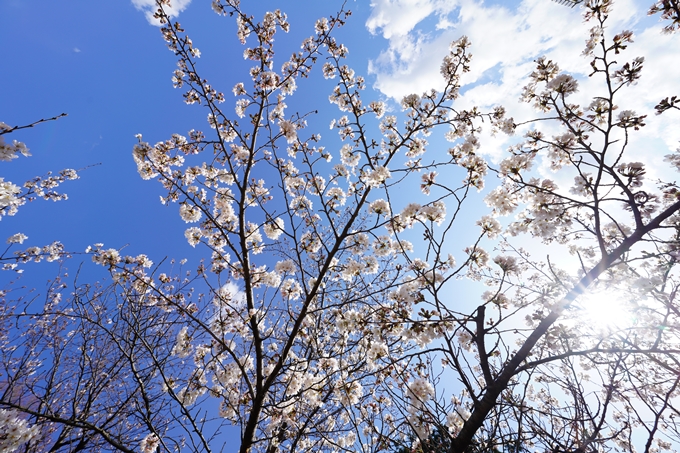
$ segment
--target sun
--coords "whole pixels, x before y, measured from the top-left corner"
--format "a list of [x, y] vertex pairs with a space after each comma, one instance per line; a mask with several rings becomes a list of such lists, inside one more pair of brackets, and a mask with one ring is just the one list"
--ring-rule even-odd
[[600, 291], [592, 292], [580, 297], [573, 305], [578, 322], [585, 324], [599, 331], [610, 333], [618, 331], [622, 331], [633, 327], [636, 321], [636, 317], [630, 302], [630, 295], [618, 290], [605, 289]]

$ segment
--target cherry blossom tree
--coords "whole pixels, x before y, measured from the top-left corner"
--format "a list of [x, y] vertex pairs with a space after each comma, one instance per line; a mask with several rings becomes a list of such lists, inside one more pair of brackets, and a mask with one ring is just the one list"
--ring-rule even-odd
[[[642, 76], [643, 58], [621, 62], [633, 33], [610, 34], [606, 26], [610, 1], [586, 1], [584, 18], [592, 24], [585, 51], [601, 89], [587, 106], [570, 102], [580, 83], [551, 60], [539, 58], [522, 97], [539, 111], [539, 118], [522, 121], [508, 117], [501, 106], [490, 112], [456, 108], [462, 77], [471, 63], [467, 38], [453, 42], [440, 67], [445, 89], [403, 97], [400, 114], [381, 101], [364, 101], [366, 81], [347, 65], [348, 49], [334, 37], [350, 16], [348, 9], [318, 20], [299, 49], [287, 59], [274, 52], [274, 36], [290, 28], [286, 15], [277, 10], [256, 21], [236, 0], [212, 1], [215, 13], [235, 19], [237, 36], [252, 66], [246, 79], [233, 81], [234, 102], [199, 74], [201, 53], [180, 25], [169, 20], [162, 0], [156, 13], [164, 39], [178, 60], [172, 79], [186, 102], [206, 109], [209, 129], [176, 133], [152, 146], [139, 134], [132, 153], [141, 178], [162, 183], [161, 203], [177, 206], [189, 245], [206, 250], [206, 261], [188, 271], [183, 262], [154, 265], [146, 255], [128, 256], [97, 243], [86, 251], [112, 274], [110, 285], [69, 285], [56, 278], [44, 301], [19, 300], [3, 305], [0, 417], [12, 419], [16, 434], [0, 434], [0, 441], [31, 451], [285, 451], [430, 451], [444, 447], [449, 451], [655, 451], [673, 449], [678, 443], [679, 310], [675, 301], [680, 234], [680, 190], [674, 182], [648, 181], [646, 157], [634, 149], [631, 137], [652, 118], [626, 108], [626, 90]], [[325, 78], [336, 113], [330, 127], [338, 138], [307, 130], [321, 105], [291, 113], [286, 103], [318, 72]], [[589, 296], [616, 293], [636, 323], [604, 326], [583, 321]], [[480, 134], [483, 127], [505, 135], [526, 130], [498, 164], [485, 162]], [[486, 196], [489, 214], [467, 224], [469, 201], [486, 183], [494, 187]], [[454, 294], [463, 277], [488, 286], [480, 302], [461, 301]], [[521, 246], [522, 237], [550, 244], [547, 261]], [[438, 132], [452, 143], [447, 153], [429, 148], [428, 137]], [[676, 114], [676, 98], [664, 93], [656, 113]], [[476, 228], [472, 243], [460, 244], [460, 230]], [[549, 180], [534, 169], [546, 162], [557, 176]], [[667, 155], [669, 164], [680, 169], [680, 156]]]
[[[643, 58], [638, 57], [621, 65], [614, 60], [632, 40], [632, 32], [624, 31], [610, 38], [605, 32], [610, 3], [593, 1], [586, 5], [586, 20], [594, 24], [583, 55], [592, 57], [592, 77], [601, 79], [602, 92], [593, 95], [589, 106], [571, 103], [567, 98], [578, 90], [577, 80], [561, 71], [555, 62], [540, 58], [524, 92], [524, 99], [546, 115], [535, 122], [549, 121], [562, 127], [559, 134], [548, 136], [535, 126], [526, 133], [525, 140], [510, 148], [508, 157], [494, 170], [502, 183], [485, 198], [497, 216], [518, 212], [506, 231], [510, 236], [528, 234], [556, 247], [563, 247], [578, 260], [579, 272], [569, 272], [553, 259], [543, 263], [505, 238], [499, 248], [507, 254], [494, 258], [494, 266], [467, 273], [494, 288], [483, 296], [484, 303], [471, 313], [453, 311], [439, 282], [431, 281], [426, 300], [432, 307], [426, 321], [442, 323], [455, 319], [456, 328], [443, 333], [444, 345], [434, 347], [464, 386], [463, 397], [453, 396], [450, 406], [444, 395], [438, 394], [436, 381], [418, 395], [421, 425], [435, 424], [449, 429], [452, 451], [465, 451], [473, 446], [489, 450], [501, 446], [507, 449], [536, 448], [547, 451], [666, 450], [678, 444], [675, 399], [678, 386], [675, 272], [679, 202], [675, 183], [645, 182], [646, 164], [631, 160], [631, 137], [644, 125], [647, 117], [618, 106], [626, 103], [625, 89], [641, 77]], [[587, 304], [588, 293], [618, 292], [636, 324], [603, 330], [579, 316], [579, 305]], [[565, 180], [565, 175], [574, 179], [571, 187], [560, 187], [554, 180], [538, 177], [531, 166], [544, 161]], [[675, 106], [667, 97], [656, 107], [659, 114]], [[675, 167], [676, 153], [665, 157]], [[510, 321], [517, 316], [525, 318], [525, 323]], [[431, 403], [427, 410], [422, 410], [423, 399]]]

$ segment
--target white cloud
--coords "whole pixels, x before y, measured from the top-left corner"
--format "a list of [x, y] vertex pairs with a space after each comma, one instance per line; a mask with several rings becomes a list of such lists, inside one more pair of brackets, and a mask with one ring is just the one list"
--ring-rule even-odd
[[373, 0], [371, 3], [372, 11], [371, 15], [367, 21], [366, 25], [371, 33], [377, 33], [379, 29], [384, 38], [388, 39], [405, 35], [412, 31], [414, 27], [424, 19], [436, 12], [440, 17], [451, 11], [457, 5], [456, 1], [428, 0]]
[[[154, 14], [157, 9], [156, 0], [131, 0], [133, 5], [139, 10], [144, 12], [148, 22], [152, 25], [159, 26], [160, 22], [153, 17]], [[171, 0], [171, 6], [164, 5], [164, 9], [168, 15], [172, 18], [176, 17], [189, 6], [192, 0]]]
[[[399, 100], [405, 95], [442, 87], [443, 82], [439, 73], [441, 60], [448, 50], [449, 43], [466, 34], [471, 39], [473, 57], [470, 72], [463, 77], [463, 94], [456, 104], [460, 109], [479, 105], [484, 111], [495, 105], [504, 105], [517, 120], [537, 117], [528, 104], [520, 104], [518, 100], [528, 75], [534, 68], [534, 59], [543, 55], [557, 62], [562, 70], [570, 72], [579, 79], [580, 89], [570, 100], [588, 105], [594, 95], [602, 92], [603, 84], [597, 77], [589, 78], [591, 59], [581, 56], [591, 24], [583, 23], [580, 7], [571, 9], [548, 0], [524, 0], [509, 9], [510, 3], [488, 5], [477, 0], [374, 0], [372, 13], [366, 24], [371, 33], [380, 33], [386, 40], [387, 48], [369, 64], [369, 71], [376, 76], [375, 87], [386, 96]], [[672, 122], [676, 115], [668, 114], [653, 118], [653, 107], [664, 97], [677, 94], [677, 82], [680, 76], [680, 38], [680, 34], [664, 35], [660, 33], [661, 26], [646, 18], [647, 3], [642, 0], [617, 0], [607, 23], [609, 36], [623, 29], [633, 29], [636, 41], [620, 57], [619, 65], [643, 54], [646, 59], [642, 78], [636, 86], [624, 89], [625, 96], [618, 100], [619, 109], [629, 109], [650, 114], [648, 125], [633, 135], [632, 145], [644, 148], [650, 143], [661, 144], [669, 151], [675, 149], [680, 138], [680, 130]], [[485, 151], [497, 159], [507, 145], [500, 137], [484, 137]], [[425, 18], [431, 29], [424, 29]], [[664, 152], [658, 152], [660, 164]], [[430, 19], [437, 19], [433, 27]]]
[[[504, 70], [532, 60], [537, 56], [565, 41], [578, 40], [580, 46], [583, 42], [583, 32], [573, 24], [582, 24], [578, 12], [546, 0], [526, 0], [513, 11], [498, 5], [487, 6], [475, 0], [460, 0], [449, 2], [446, 9], [440, 7], [437, 0], [401, 0], [396, 3], [384, 0], [373, 3], [374, 9], [366, 25], [374, 33], [379, 30], [388, 41], [388, 48], [370, 65], [377, 78], [377, 88], [390, 97], [400, 98], [407, 93], [425, 91], [435, 82], [441, 84], [438, 73], [441, 60], [448, 50], [448, 44], [465, 34], [472, 42], [473, 62], [472, 71], [467, 77], [467, 83], [476, 81], [488, 70], [498, 65]], [[417, 24], [433, 13], [438, 15], [437, 30], [420, 30], [416, 28]], [[396, 16], [406, 15], [409, 19], [397, 19], [394, 24], [388, 22], [391, 13]], [[409, 91], [404, 84], [404, 78], [411, 79]]]

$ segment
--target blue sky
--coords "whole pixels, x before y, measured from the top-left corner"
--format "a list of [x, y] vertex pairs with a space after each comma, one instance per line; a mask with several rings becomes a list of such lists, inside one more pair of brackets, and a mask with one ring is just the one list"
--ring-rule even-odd
[[[25, 142], [33, 156], [3, 163], [2, 176], [16, 183], [63, 168], [87, 169], [81, 172], [79, 180], [62, 185], [70, 200], [58, 203], [36, 201], [22, 207], [16, 216], [2, 219], [0, 230], [5, 237], [20, 231], [29, 236], [28, 245], [43, 245], [55, 240], [61, 240], [68, 250], [83, 251], [87, 245], [97, 242], [116, 248], [128, 245], [126, 253], [146, 253], [158, 259], [164, 256], [181, 258], [194, 252], [182, 235], [186, 224], [178, 217], [176, 205], [165, 207], [158, 202], [162, 189], [157, 183], [140, 179], [131, 155], [136, 133], [143, 133], [145, 139], [153, 143], [167, 138], [174, 132], [185, 134], [189, 129], [206, 127], [206, 112], [200, 107], [184, 105], [180, 90], [173, 89], [171, 79], [176, 59], [167, 49], [158, 29], [148, 23], [144, 13], [127, 1], [103, 2], [78, 1], [61, 4], [50, 2], [3, 1], [0, 5], [0, 40], [11, 43], [3, 60], [12, 68], [3, 73], [2, 120], [11, 125], [25, 124], [66, 111], [67, 117], [7, 136]], [[230, 95], [233, 84], [247, 76], [248, 67], [241, 56], [243, 49], [236, 39], [234, 21], [214, 15], [209, 4], [194, 3], [184, 11], [179, 18], [203, 53], [200, 69], [219, 89]], [[293, 8], [291, 15], [293, 29], [289, 35], [278, 36], [288, 56], [312, 30], [317, 17], [333, 13], [341, 3], [331, 2], [315, 5], [311, 2], [303, 8]], [[360, 26], [368, 8], [358, 6], [355, 22], [342, 35], [357, 42], [380, 41]], [[354, 45], [358, 71], [366, 72], [368, 47]], [[259, 2], [254, 13], [258, 15], [275, 2]]]
[[[65, 112], [68, 117], [7, 136], [27, 143], [33, 155], [0, 165], [0, 176], [18, 184], [34, 176], [67, 168], [83, 169], [78, 180], [62, 185], [70, 200], [58, 203], [37, 201], [21, 207], [17, 215], [0, 221], [0, 236], [7, 237], [20, 231], [30, 237], [24, 245], [44, 245], [58, 239], [71, 251], [83, 251], [87, 245], [102, 241], [107, 247], [125, 248], [125, 254], [147, 253], [155, 262], [165, 257], [199, 259], [201, 252], [188, 246], [182, 234], [187, 225], [179, 218], [176, 205], [162, 206], [158, 201], [163, 189], [156, 183], [140, 179], [130, 153], [138, 132], [151, 144], [194, 128], [206, 129], [205, 112], [201, 107], [183, 105], [180, 91], [172, 88], [171, 79], [176, 62], [142, 8], [144, 0], [91, 1], [3, 0], [0, 4], [0, 40], [4, 45], [0, 121], [16, 126]], [[465, 33], [472, 39], [474, 59], [460, 105], [505, 106], [518, 118], [533, 116], [529, 106], [517, 104], [522, 77], [531, 71], [534, 58], [544, 54], [559, 60], [564, 68], [582, 77], [587, 73], [588, 61], [580, 55], [586, 36], [578, 8], [570, 9], [547, 0], [526, 0], [519, 2], [416, 0], [359, 0], [346, 3], [354, 15], [337, 36], [350, 50], [350, 64], [368, 79], [367, 97], [390, 101], [393, 110], [400, 110], [395, 101], [412, 92], [419, 93], [439, 83], [438, 68], [449, 42]], [[233, 103], [230, 92], [235, 83], [247, 79], [247, 71], [235, 33], [234, 19], [214, 15], [208, 2], [183, 0], [177, 17], [202, 53], [199, 69]], [[650, 109], [660, 98], [674, 93], [680, 73], [670, 62], [680, 60], [678, 36], [660, 35], [656, 18], [646, 19], [647, 2], [619, 0], [613, 16], [612, 27], [633, 28], [640, 33], [634, 50], [647, 56], [649, 68], [632, 103], [640, 109]], [[339, 9], [341, 1], [242, 2], [258, 18], [266, 9], [281, 8], [290, 15], [291, 33], [277, 35], [277, 44], [287, 57], [304, 37], [311, 34], [314, 21]], [[325, 101], [331, 86], [320, 77], [312, 77], [289, 102], [289, 111], [321, 109], [316, 120], [322, 134], [336, 110]], [[645, 130], [642, 137], [668, 149], [680, 139], [680, 133], [673, 124], [659, 123]], [[507, 137], [487, 137], [482, 151], [496, 160], [508, 143]], [[471, 214], [480, 215], [487, 209], [480, 203]]]

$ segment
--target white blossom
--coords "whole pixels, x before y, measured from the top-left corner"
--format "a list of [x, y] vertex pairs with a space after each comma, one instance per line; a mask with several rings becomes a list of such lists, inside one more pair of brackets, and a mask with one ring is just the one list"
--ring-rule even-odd
[[157, 449], [160, 445], [160, 440], [156, 434], [149, 434], [145, 437], [144, 437], [140, 443], [140, 449], [141, 453], [155, 453]]
[[411, 403], [419, 408], [424, 403], [425, 403], [433, 397], [434, 397], [435, 393], [433, 385], [427, 380], [423, 378], [418, 378], [408, 384], [408, 392], [407, 396], [411, 399]]
[[16, 411], [0, 409], [0, 452], [12, 453], [18, 449], [24, 444], [37, 437], [40, 434], [38, 425], [30, 426], [26, 420], [22, 419]]
[[488, 215], [482, 217], [476, 224], [482, 227], [482, 231], [491, 239], [496, 238], [501, 231], [501, 226], [499, 222], [493, 217]]
[[192, 227], [185, 230], [185, 237], [188, 241], [191, 246], [194, 247], [199, 243], [202, 237], [202, 234], [200, 229], [196, 227]]
[[18, 158], [18, 153], [26, 157], [31, 156], [28, 149], [24, 143], [14, 140], [11, 144], [5, 143], [4, 138], [1, 134], [0, 137], [0, 161], [10, 161], [14, 159]]
[[267, 237], [272, 240], [277, 240], [284, 231], [284, 222], [283, 218], [279, 217], [269, 222], [265, 223], [263, 229]]
[[180, 215], [183, 220], [187, 223], [191, 223], [199, 221], [202, 216], [202, 212], [198, 207], [191, 204], [187, 202], [185, 202], [180, 205]]
[[288, 143], [294, 143], [297, 138], [297, 128], [295, 124], [291, 122], [286, 120], [279, 121], [279, 126], [282, 133], [286, 139]]
[[21, 244], [29, 237], [22, 233], [16, 233], [8, 238], [7, 241], [8, 244], [12, 244], [16, 243]]
[[172, 354], [178, 357], [183, 358], [188, 357], [191, 353], [193, 349], [191, 343], [192, 338], [188, 333], [188, 328], [189, 327], [185, 326], [178, 332], [175, 345], [172, 350]]
[[554, 91], [567, 96], [578, 91], [578, 84], [576, 80], [572, 76], [565, 74], [560, 74], [554, 78], [547, 84], [547, 88]]

